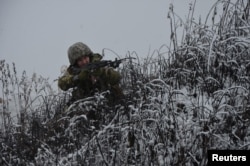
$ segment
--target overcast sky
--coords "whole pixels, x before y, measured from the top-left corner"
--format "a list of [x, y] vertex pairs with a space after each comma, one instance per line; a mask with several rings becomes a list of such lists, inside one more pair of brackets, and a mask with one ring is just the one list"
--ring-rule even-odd
[[[189, 4], [195, 0], [0, 0], [0, 59], [4, 59], [9, 63], [15, 62], [19, 74], [24, 70], [29, 74], [36, 73], [52, 80], [56, 79], [60, 74], [60, 69], [62, 65], [68, 65], [67, 50], [69, 46], [76, 42], [81, 41], [88, 45], [95, 52], [101, 53], [103, 48], [108, 48], [114, 51], [122, 57], [124, 57], [128, 51], [136, 51], [140, 57], [148, 56], [149, 48], [152, 50], [158, 49], [164, 44], [169, 45], [170, 31], [169, 19], [167, 19], [167, 15], [170, 3], [173, 3], [175, 12], [185, 20], [189, 9]], [[197, 0], [195, 16], [198, 19], [200, 15], [205, 17], [216, 0]], [[113, 59], [114, 57], [111, 52], [106, 52], [106, 59]]]

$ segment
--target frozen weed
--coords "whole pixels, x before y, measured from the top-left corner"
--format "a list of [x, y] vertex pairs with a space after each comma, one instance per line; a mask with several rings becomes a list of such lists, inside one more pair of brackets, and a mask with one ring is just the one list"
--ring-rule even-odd
[[[119, 71], [122, 75], [121, 87], [122, 85], [126, 97], [120, 104], [110, 107], [105, 99], [105, 92], [76, 102], [68, 107], [67, 102], [70, 97], [68, 93], [54, 92], [47, 80], [34, 74], [30, 79], [24, 71], [20, 80], [17, 76], [17, 72], [14, 63], [12, 71], [7, 63], [0, 61], [0, 83], [1, 87], [0, 114], [1, 129], [0, 140], [0, 163], [6, 165], [120, 165], [207, 165], [207, 149], [250, 149], [250, 102], [250, 90], [249, 72], [250, 68], [249, 47], [249, 12], [247, 8], [248, 2], [237, 0], [234, 4], [229, 1], [218, 1], [211, 9], [204, 24], [201, 20], [196, 24], [193, 14], [195, 9], [195, 4], [190, 5], [188, 18], [185, 22], [179, 18], [174, 11], [174, 6], [170, 6], [168, 17], [171, 23], [171, 42], [169, 46], [164, 45], [159, 49], [150, 54], [142, 61], [135, 52], [129, 53], [125, 56], [137, 58], [129, 60], [120, 67]], [[183, 33], [179, 44], [177, 33], [179, 27], [183, 27]], [[207, 25], [208, 19], [212, 19], [212, 26]], [[222, 6], [222, 14], [217, 11]]]

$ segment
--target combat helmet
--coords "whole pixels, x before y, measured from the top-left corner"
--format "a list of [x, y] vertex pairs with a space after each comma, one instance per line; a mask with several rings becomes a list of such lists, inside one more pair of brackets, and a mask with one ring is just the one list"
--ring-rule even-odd
[[71, 65], [74, 65], [79, 58], [86, 56], [91, 56], [93, 53], [89, 47], [85, 44], [81, 42], [78, 42], [69, 47], [68, 51], [68, 55], [69, 61]]

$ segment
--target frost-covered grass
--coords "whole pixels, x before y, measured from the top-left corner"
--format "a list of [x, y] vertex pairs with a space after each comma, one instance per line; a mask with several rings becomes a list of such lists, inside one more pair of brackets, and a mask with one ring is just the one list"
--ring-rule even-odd
[[[218, 1], [207, 16], [212, 19], [211, 27], [204, 23], [195, 23], [192, 14], [195, 8], [190, 8], [190, 15], [185, 22], [178, 20], [171, 6], [168, 15], [171, 22], [171, 42], [168, 47], [166, 44], [143, 59], [138, 58], [135, 52], [126, 54], [137, 59], [129, 60], [118, 69], [124, 78], [120, 81], [126, 95], [123, 102], [115, 106], [108, 105], [105, 96], [106, 92], [78, 101], [70, 106], [66, 113], [64, 108], [69, 97], [69, 93], [58, 92], [52, 89], [48, 80], [34, 74], [31, 79], [23, 73], [20, 80], [17, 76], [15, 65], [11, 67], [2, 60], [0, 64], [0, 85], [2, 89], [1, 96], [2, 101], [0, 106], [0, 164], [5, 165], [207, 165], [207, 149], [250, 149], [250, 80], [249, 76], [250, 66], [249, 14], [244, 1], [237, 1], [233, 4], [228, 1]], [[183, 25], [183, 35], [179, 43], [176, 29]], [[224, 10], [220, 15], [217, 10], [220, 6]]]

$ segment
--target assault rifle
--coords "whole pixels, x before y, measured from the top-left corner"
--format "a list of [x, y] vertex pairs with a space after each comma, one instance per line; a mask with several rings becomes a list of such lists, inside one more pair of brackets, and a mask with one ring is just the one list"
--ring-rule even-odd
[[119, 67], [120, 64], [127, 59], [136, 59], [132, 57], [128, 57], [130, 58], [126, 58], [120, 59], [118, 61], [117, 57], [114, 61], [108, 60], [104, 60], [96, 62], [90, 63], [85, 66], [82, 68], [78, 68], [71, 66], [71, 71], [72, 69], [73, 73], [78, 74], [83, 70], [86, 70], [93, 71], [100, 68], [105, 67], [110, 67], [115, 68]]

